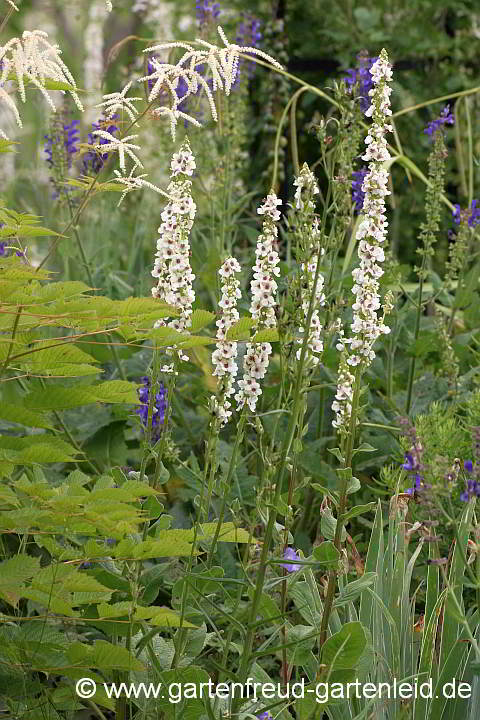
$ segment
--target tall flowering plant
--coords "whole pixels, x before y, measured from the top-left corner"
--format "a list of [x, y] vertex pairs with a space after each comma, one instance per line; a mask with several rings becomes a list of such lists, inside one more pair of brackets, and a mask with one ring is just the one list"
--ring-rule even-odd
[[[366, 151], [362, 158], [368, 162], [368, 171], [361, 187], [365, 194], [363, 210], [364, 216], [357, 230], [359, 265], [352, 273], [354, 282], [352, 290], [355, 296], [351, 329], [352, 335], [346, 338], [341, 331], [338, 347], [342, 352], [339, 369], [337, 391], [332, 408], [337, 416], [332, 423], [342, 436], [342, 448], [339, 455], [343, 466], [339, 471], [340, 483], [334, 539], [335, 548], [340, 551], [344, 529], [344, 519], [351, 476], [357, 418], [357, 409], [362, 374], [375, 358], [373, 346], [378, 337], [389, 332], [389, 328], [384, 324], [385, 315], [391, 308], [391, 299], [387, 298], [382, 311], [378, 282], [384, 271], [381, 265], [385, 258], [384, 248], [387, 232], [385, 198], [389, 193], [387, 187], [388, 173], [383, 164], [390, 159], [385, 134], [393, 129], [387, 120], [391, 114], [390, 101], [392, 72], [386, 51], [382, 50], [381, 54], [370, 70], [374, 87], [368, 92], [372, 100], [365, 114], [373, 120], [365, 140]], [[320, 631], [320, 646], [326, 642], [329, 619], [332, 611], [337, 581], [336, 570], [330, 570]]]
[[375, 357], [373, 346], [378, 337], [391, 331], [384, 321], [385, 315], [389, 308], [388, 302], [382, 310], [379, 292], [379, 280], [384, 271], [381, 266], [385, 259], [384, 247], [387, 234], [387, 223], [385, 209], [385, 197], [390, 194], [387, 188], [388, 173], [384, 165], [390, 158], [385, 135], [393, 130], [387, 119], [391, 115], [390, 101], [392, 72], [386, 51], [382, 50], [380, 56], [370, 69], [374, 87], [369, 91], [372, 101], [365, 114], [373, 120], [365, 140], [366, 150], [363, 159], [368, 162], [368, 169], [362, 184], [364, 196], [363, 210], [364, 216], [357, 230], [359, 266], [352, 271], [354, 283], [352, 290], [355, 296], [353, 307], [352, 337], [343, 337], [338, 348], [343, 351], [341, 360], [336, 398], [332, 406], [336, 416], [333, 425], [342, 433], [348, 432], [352, 407], [354, 376], [352, 369], [358, 367], [361, 373], [369, 366]]
[[308, 330], [308, 340], [306, 362], [306, 367], [312, 368], [317, 366], [319, 362], [319, 357], [323, 350], [322, 329], [318, 310], [325, 304], [324, 284], [325, 280], [323, 274], [319, 272], [317, 278], [317, 266], [324, 252], [324, 248], [319, 247], [321, 236], [318, 219], [315, 213], [314, 196], [320, 192], [314, 175], [305, 162], [294, 183], [296, 189], [294, 202], [295, 218], [295, 234], [297, 238], [297, 260], [300, 264], [300, 284], [301, 324], [299, 330], [300, 336], [297, 343], [299, 347], [296, 352], [296, 359], [300, 360], [303, 337], [305, 333], [312, 292], [314, 296], [314, 306]]
[[228, 398], [235, 393], [234, 384], [238, 369], [236, 361], [238, 349], [238, 343], [226, 339], [228, 330], [239, 318], [237, 307], [237, 300], [241, 298], [240, 283], [234, 276], [241, 272], [241, 267], [235, 258], [229, 257], [224, 261], [218, 273], [221, 279], [221, 299], [218, 303], [222, 313], [216, 322], [217, 328], [217, 346], [212, 355], [212, 362], [215, 367], [213, 375], [219, 378], [217, 397], [212, 396], [211, 401], [213, 413], [218, 420], [220, 425], [225, 425], [233, 413], [230, 411], [231, 404]]
[[[169, 322], [168, 326], [180, 332], [186, 331], [191, 324], [192, 305], [195, 299], [193, 284], [195, 278], [190, 265], [189, 235], [195, 218], [196, 206], [191, 194], [192, 183], [190, 179], [196, 167], [195, 159], [191, 151], [188, 139], [185, 139], [178, 153], [174, 154], [171, 163], [171, 181], [167, 189], [170, 200], [161, 215], [162, 222], [158, 230], [159, 234], [152, 276], [157, 279], [157, 285], [152, 288], [152, 295], [170, 304], [178, 310], [179, 316]], [[155, 327], [166, 326], [165, 320], [157, 320]], [[188, 356], [178, 352], [179, 359], [188, 360]]]
[[[265, 216], [262, 233], [258, 238], [256, 250], [256, 262], [253, 268], [253, 278], [251, 284], [251, 292], [252, 296], [250, 309], [251, 315], [255, 322], [254, 329], [258, 330], [276, 327], [276, 318], [275, 314], [277, 285], [275, 278], [280, 274], [278, 253], [276, 249], [277, 245], [278, 231], [276, 224], [280, 219], [280, 212], [277, 208], [282, 202], [273, 191], [267, 197], [263, 204], [258, 208], [257, 213]], [[265, 377], [269, 362], [269, 357], [272, 351], [270, 343], [266, 342], [248, 343], [243, 365], [244, 371], [243, 378], [238, 382], [239, 390], [235, 397], [238, 409], [247, 404], [251, 411], [255, 412], [257, 401], [262, 392], [259, 381]]]

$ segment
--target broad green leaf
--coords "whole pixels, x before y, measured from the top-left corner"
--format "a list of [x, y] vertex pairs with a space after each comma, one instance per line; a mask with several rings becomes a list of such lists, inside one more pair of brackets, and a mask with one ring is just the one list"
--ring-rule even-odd
[[337, 564], [340, 557], [340, 553], [331, 541], [324, 541], [318, 546], [314, 548], [313, 553], [313, 557], [315, 561], [324, 564], [331, 566], [335, 566]]
[[367, 640], [363, 626], [360, 622], [349, 622], [344, 624], [341, 630], [328, 638], [323, 646], [322, 653], [322, 663], [328, 665], [332, 670], [353, 669], [364, 651], [367, 643]]
[[4, 402], [0, 402], [0, 418], [9, 422], [22, 424], [28, 427], [34, 427], [48, 429], [52, 427], [47, 416], [41, 413], [33, 411], [27, 408], [23, 407], [20, 401], [16, 404]]

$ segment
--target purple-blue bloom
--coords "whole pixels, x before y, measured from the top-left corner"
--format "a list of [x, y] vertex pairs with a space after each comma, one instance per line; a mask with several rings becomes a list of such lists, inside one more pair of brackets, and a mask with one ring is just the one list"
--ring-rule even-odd
[[468, 473], [472, 473], [473, 471], [473, 464], [472, 460], [465, 460], [464, 463], [464, 468]]
[[255, 717], [259, 718], [257, 719], [260, 720], [273, 720], [272, 715], [267, 711], [265, 711]]
[[[152, 417], [152, 440], [156, 441], [160, 435], [161, 427], [164, 423], [165, 419], [165, 414], [167, 407], [167, 390], [161, 381], [159, 390], [156, 394]], [[149, 397], [151, 382], [149, 377], [146, 376], [141, 378], [144, 385], [138, 392], [140, 401], [142, 405], [134, 411], [140, 416], [143, 426], [147, 429], [148, 421], [148, 417]]]
[[[240, 46], [259, 47], [263, 36], [260, 31], [261, 21], [253, 16], [249, 13], [244, 12], [243, 17], [237, 28], [235, 42]], [[240, 58], [234, 85], [234, 87], [239, 85], [240, 80], [240, 74], [241, 68], [245, 63], [244, 59]], [[255, 62], [247, 62], [247, 75], [249, 79], [253, 76], [255, 69]]]
[[480, 207], [478, 207], [478, 200], [474, 199], [472, 202], [470, 209], [462, 210], [459, 204], [455, 204], [452, 213], [453, 219], [455, 224], [459, 225], [462, 220], [467, 219], [468, 226], [472, 228], [476, 227], [480, 222]]
[[47, 156], [46, 161], [52, 170], [55, 164], [54, 153], [55, 148], [62, 146], [65, 150], [65, 154], [68, 168], [72, 167], [73, 157], [78, 150], [76, 144], [80, 141], [79, 128], [79, 120], [74, 119], [71, 123], [64, 123], [59, 132], [44, 136], [45, 140], [44, 151]]
[[210, 18], [215, 19], [219, 16], [221, 12], [220, 5], [218, 2], [212, 2], [212, 0], [196, 0], [196, 17], [200, 27], [206, 24]]
[[455, 121], [454, 115], [450, 110], [450, 106], [447, 104], [444, 108], [439, 117], [435, 119], [428, 124], [423, 132], [433, 138], [436, 131], [443, 129], [446, 124], [453, 125]]
[[352, 201], [354, 205], [354, 212], [356, 215], [360, 214], [363, 208], [365, 194], [362, 187], [365, 177], [368, 172], [368, 168], [364, 167], [352, 173]]
[[371, 75], [370, 70], [373, 65], [379, 58], [375, 57], [370, 58], [363, 52], [357, 55], [358, 64], [357, 68], [352, 68], [346, 70], [347, 74], [344, 79], [348, 89], [351, 93], [357, 86], [357, 96], [360, 100], [360, 108], [364, 114], [370, 106], [371, 102], [369, 92], [373, 87], [373, 79]]
[[[296, 551], [293, 548], [289, 547], [284, 550], [284, 559], [290, 561], [300, 561], [300, 558]], [[300, 565], [295, 562], [287, 562], [280, 565], [288, 572], [293, 572], [300, 569]]]
[[[96, 123], [92, 123], [92, 131], [88, 135], [88, 145], [104, 145], [110, 143], [107, 139], [92, 135], [94, 130], [105, 130], [112, 135], [114, 135], [120, 130], [112, 121], [118, 119], [119, 116], [115, 113], [110, 120], [101, 119]], [[84, 173], [88, 173], [90, 169], [94, 174], [98, 174], [102, 169], [108, 157], [109, 153], [104, 153], [100, 156], [96, 151], [92, 150], [84, 155], [83, 164]]]

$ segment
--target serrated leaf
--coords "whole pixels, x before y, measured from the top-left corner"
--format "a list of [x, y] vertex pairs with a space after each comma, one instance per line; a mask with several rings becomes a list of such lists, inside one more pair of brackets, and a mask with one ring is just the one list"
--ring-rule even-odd
[[266, 329], [259, 330], [252, 338], [251, 342], [275, 342], [279, 340], [278, 328], [264, 328]]
[[91, 404], [97, 402], [138, 404], [137, 384], [119, 380], [115, 380], [93, 385], [85, 385], [73, 387], [65, 387], [57, 385], [53, 385], [42, 390], [34, 391], [25, 397], [25, 403], [28, 408], [37, 409], [66, 409]]
[[250, 329], [255, 326], [257, 321], [250, 317], [243, 317], [231, 326], [227, 332], [226, 339], [230, 341], [245, 341], [250, 339]]
[[0, 402], [0, 418], [9, 422], [22, 424], [28, 427], [34, 427], [46, 429], [51, 428], [51, 425], [46, 415], [34, 411], [23, 407], [20, 403], [16, 404], [3, 402]]
[[38, 571], [40, 567], [40, 559], [23, 554], [14, 556], [5, 561], [0, 563], [0, 596], [11, 605], [16, 605], [22, 596], [22, 584], [26, 581], [31, 579]]
[[198, 309], [193, 312], [191, 319], [191, 323], [190, 328], [193, 333], [197, 332], [205, 327], [214, 321], [216, 316], [215, 313], [210, 312], [202, 309]]

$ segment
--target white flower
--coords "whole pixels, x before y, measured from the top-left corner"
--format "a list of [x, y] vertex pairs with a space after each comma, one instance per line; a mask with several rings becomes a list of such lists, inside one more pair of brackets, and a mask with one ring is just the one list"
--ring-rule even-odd
[[125, 170], [125, 152], [131, 158], [136, 166], [144, 167], [141, 162], [132, 151], [134, 149], [139, 150], [140, 146], [126, 142], [138, 137], [138, 135], [133, 135], [122, 138], [117, 138], [107, 131], [101, 130], [95, 130], [91, 135], [96, 135], [110, 141], [109, 143], [94, 146], [94, 149], [101, 150], [103, 154], [113, 151], [119, 152], [119, 165], [122, 170]]
[[104, 113], [107, 118], [111, 118], [116, 113], [120, 111], [125, 111], [132, 122], [138, 125], [135, 121], [138, 114], [138, 112], [133, 103], [143, 99], [140, 97], [126, 97], [126, 95], [130, 89], [133, 81], [130, 81], [121, 92], [107, 94], [103, 96], [104, 102], [94, 106], [100, 108], [105, 107]]
[[[69, 85], [68, 90], [78, 108], [83, 112], [83, 107], [78, 96], [75, 81], [68, 68], [60, 57], [61, 51], [57, 45], [51, 45], [47, 40], [48, 34], [39, 30], [34, 31], [24, 31], [21, 38], [12, 38], [4, 45], [0, 47], [0, 59], [2, 70], [0, 76], [0, 87], [4, 87], [10, 75], [15, 75], [18, 84], [18, 88], [22, 102], [26, 103], [25, 79], [31, 82], [42, 94], [54, 112], [57, 110], [45, 86], [46, 79]], [[7, 103], [14, 112], [18, 123], [21, 127], [21, 121], [13, 99], [6, 100], [5, 95], [1, 94], [0, 99]]]
[[105, 0], [106, 8], [108, 12], [111, 12], [113, 10], [113, 6], [111, 0]]
[[[275, 327], [276, 323], [275, 309], [277, 284], [274, 278], [280, 274], [278, 253], [275, 248], [277, 244], [278, 230], [274, 221], [280, 219], [280, 213], [276, 207], [282, 202], [272, 191], [257, 212], [266, 216], [263, 223], [262, 233], [258, 238], [256, 250], [256, 262], [253, 268], [253, 279], [251, 283], [251, 298], [250, 313], [255, 322], [254, 330], [258, 330]], [[238, 382], [239, 391], [235, 396], [238, 410], [247, 403], [251, 411], [255, 412], [257, 400], [262, 391], [257, 380], [265, 377], [269, 362], [269, 356], [272, 351], [270, 343], [247, 343], [243, 366], [244, 371], [243, 379]]]
[[[191, 196], [191, 182], [188, 178], [192, 173], [196, 163], [187, 138], [172, 159], [172, 178], [167, 190], [169, 202], [161, 214], [162, 223], [158, 229], [159, 235], [152, 276], [157, 278], [157, 285], [152, 290], [152, 295], [163, 300], [177, 309], [179, 316], [169, 322], [168, 326], [180, 332], [185, 332], [191, 324], [192, 305], [195, 299], [193, 284], [195, 277], [191, 269], [189, 256], [190, 252], [188, 240], [196, 212], [196, 206]], [[155, 327], [167, 326], [166, 321], [160, 320], [155, 323]], [[179, 359], [188, 360], [188, 356], [179, 350], [178, 355]], [[178, 168], [179, 157], [186, 172]], [[167, 353], [172, 354], [174, 348], [167, 348]]]
[[146, 173], [136, 176], [132, 175], [135, 171], [136, 167], [135, 165], [127, 176], [117, 170], [113, 170], [116, 177], [115, 181], [125, 186], [125, 188], [121, 196], [118, 206], [119, 206], [127, 194], [132, 191], [143, 187], [147, 187], [164, 196], [169, 198], [169, 194], [162, 190], [152, 183], [143, 179], [147, 177]]
[[388, 173], [383, 165], [390, 159], [385, 134], [392, 129], [386, 118], [391, 115], [389, 104], [391, 90], [387, 83], [391, 80], [392, 74], [386, 53], [383, 49], [379, 58], [370, 70], [375, 85], [369, 93], [373, 100], [366, 113], [373, 121], [365, 141], [366, 151], [363, 158], [369, 161], [369, 168], [362, 185], [365, 196], [363, 208], [364, 217], [357, 230], [359, 266], [352, 271], [354, 283], [352, 290], [355, 296], [351, 329], [354, 337], [346, 339], [342, 336], [339, 344], [343, 347], [347, 344], [351, 348], [343, 351], [340, 366], [336, 399], [332, 407], [337, 417], [333, 423], [342, 433], [348, 430], [350, 419], [354, 377], [348, 369], [360, 366], [363, 371], [375, 358], [373, 346], [378, 336], [391, 332], [384, 322], [387, 307], [383, 309], [383, 317], [378, 314], [381, 308], [378, 282], [384, 271], [379, 264], [385, 260], [383, 245], [387, 236], [387, 226], [385, 210], [385, 198], [388, 193]]
[[[140, 82], [155, 81], [150, 91], [149, 102], [153, 102], [164, 89], [170, 94], [170, 107], [155, 108], [154, 113], [158, 115], [168, 115], [170, 119], [172, 137], [175, 138], [175, 127], [180, 116], [199, 126], [198, 122], [178, 110], [178, 105], [189, 96], [197, 93], [201, 86], [207, 96], [213, 120], [217, 121], [217, 113], [213, 94], [218, 88], [229, 95], [236, 78], [240, 54], [256, 55], [279, 69], [284, 69], [275, 59], [257, 48], [251, 47], [244, 47], [229, 43], [221, 27], [217, 29], [225, 47], [220, 48], [202, 39], [197, 39], [196, 42], [208, 49], [200, 50], [185, 42], [164, 43], [146, 48], [143, 52], [153, 52], [174, 48], [180, 48], [186, 51], [176, 65], [161, 63], [152, 58], [155, 69], [150, 75], [140, 78]], [[213, 93], [204, 76], [197, 68], [206, 64], [212, 76]], [[186, 94], [179, 98], [175, 92], [181, 77], [187, 86]]]
[[241, 272], [241, 268], [236, 258], [230, 257], [224, 261], [218, 273], [222, 279], [221, 288], [221, 299], [218, 304], [223, 310], [222, 314], [216, 323], [217, 327], [217, 344], [216, 349], [212, 354], [212, 362], [215, 368], [212, 374], [219, 378], [217, 396], [211, 396], [211, 407], [214, 414], [221, 426], [225, 425], [232, 414], [230, 409], [231, 405], [229, 397], [234, 394], [234, 383], [238, 370], [236, 362], [237, 352], [237, 342], [225, 340], [228, 330], [240, 317], [236, 307], [237, 300], [241, 298], [240, 285], [239, 281], [235, 278], [235, 274]]

